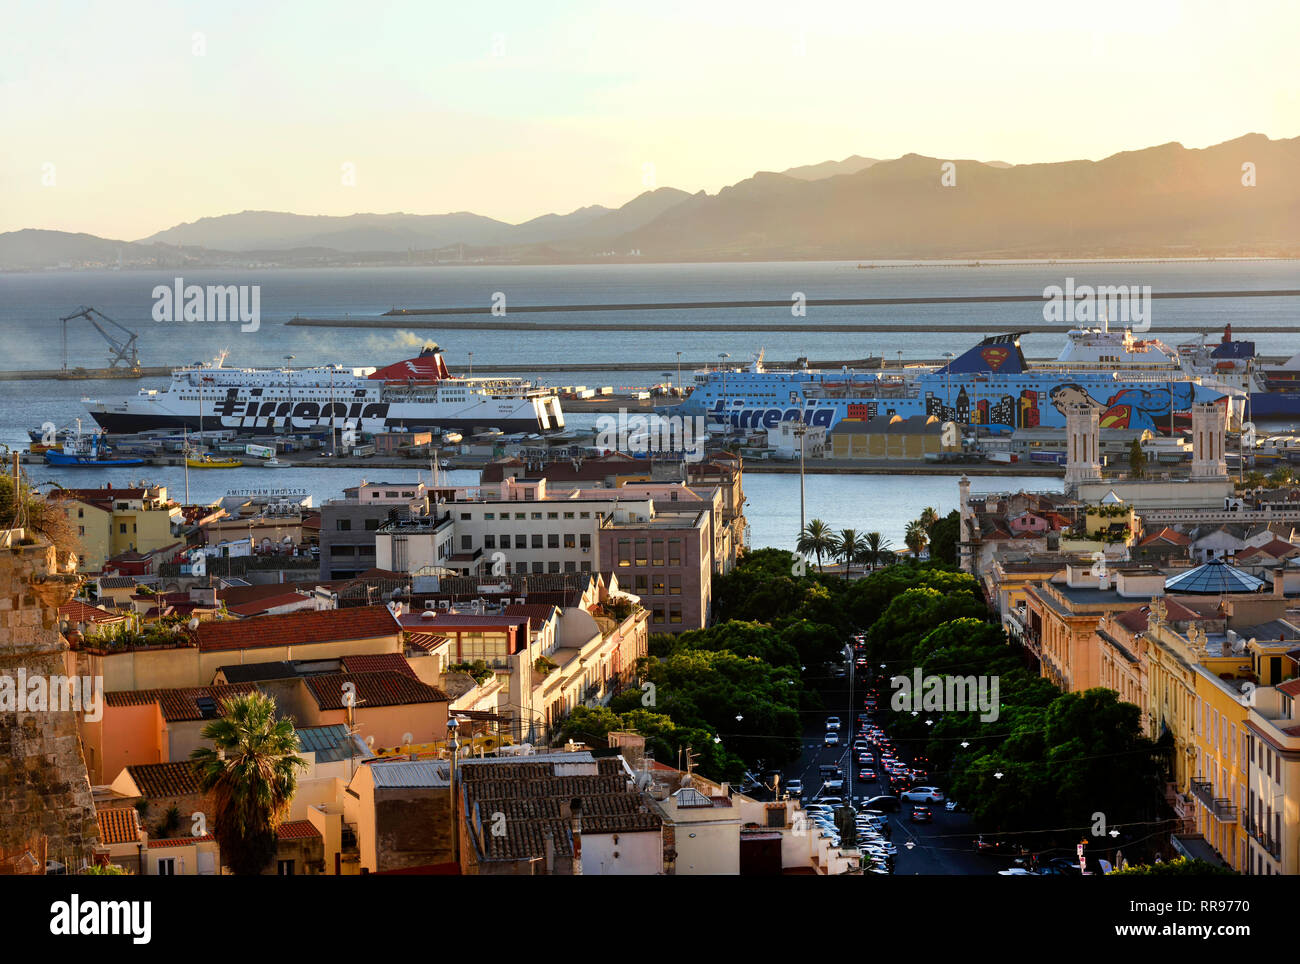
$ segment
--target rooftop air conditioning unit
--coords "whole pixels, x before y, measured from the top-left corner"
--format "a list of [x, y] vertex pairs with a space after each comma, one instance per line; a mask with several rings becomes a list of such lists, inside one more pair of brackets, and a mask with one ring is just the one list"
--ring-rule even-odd
[[438, 600], [437, 607], [440, 610], [446, 611], [449, 607], [448, 601], [444, 599], [445, 600]]

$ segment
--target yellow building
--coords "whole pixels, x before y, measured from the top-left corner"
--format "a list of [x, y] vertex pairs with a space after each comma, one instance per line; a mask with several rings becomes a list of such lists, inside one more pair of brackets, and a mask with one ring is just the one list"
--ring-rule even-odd
[[177, 540], [174, 528], [182, 522], [182, 507], [168, 499], [166, 488], [161, 486], [122, 489], [104, 488], [55, 490], [51, 496], [62, 501], [64, 512], [82, 544], [79, 566], [82, 571], [98, 571], [106, 560], [129, 550], [146, 553], [175, 544]]
[[[1241, 814], [1242, 830], [1246, 845], [1245, 873], [1264, 875], [1300, 874], [1300, 678], [1282, 684], [1257, 690], [1246, 720], [1248, 772], [1246, 802]], [[1294, 650], [1288, 657], [1290, 673], [1300, 671]]]
[[834, 459], [899, 459], [922, 460], [928, 453], [957, 452], [961, 450], [961, 431], [952, 431], [945, 435], [943, 423], [938, 417], [931, 415], [917, 415], [904, 418], [898, 415], [882, 415], [865, 421], [849, 419], [842, 419], [828, 435], [827, 457]]

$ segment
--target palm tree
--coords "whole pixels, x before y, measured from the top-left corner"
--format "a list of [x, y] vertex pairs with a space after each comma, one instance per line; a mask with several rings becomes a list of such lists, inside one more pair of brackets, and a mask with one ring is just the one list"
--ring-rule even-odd
[[845, 564], [845, 580], [851, 579], [851, 566], [860, 557], [863, 547], [863, 539], [855, 529], [845, 529], [835, 538], [834, 553], [836, 557], [843, 560]]
[[921, 551], [928, 542], [928, 536], [925, 529], [919, 519], [908, 523], [905, 532], [905, 543], [915, 558], [919, 559]]
[[929, 529], [940, 519], [939, 514], [935, 508], [931, 507], [927, 507], [920, 513], [919, 521], [928, 534]]
[[213, 829], [224, 862], [238, 875], [259, 875], [275, 855], [277, 844], [277, 828], [287, 815], [296, 788], [297, 770], [308, 765], [297, 753], [299, 745], [292, 720], [277, 717], [275, 700], [258, 691], [222, 700], [223, 716], [208, 723], [200, 735], [214, 744], [214, 748], [200, 747], [190, 754], [203, 790], [213, 794], [215, 822]]
[[868, 532], [863, 539], [861, 551], [858, 560], [873, 570], [881, 563], [890, 548], [889, 542], [884, 538], [880, 532]]
[[822, 571], [822, 559], [824, 555], [829, 555], [834, 551], [835, 539], [827, 524], [819, 519], [812, 519], [807, 524], [799, 536], [796, 546], [797, 552], [806, 557], [809, 553], [816, 557], [819, 571]]

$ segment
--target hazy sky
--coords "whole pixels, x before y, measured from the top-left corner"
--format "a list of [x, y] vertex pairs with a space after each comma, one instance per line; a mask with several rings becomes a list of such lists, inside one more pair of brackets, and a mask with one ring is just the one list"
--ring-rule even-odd
[[471, 211], [513, 222], [594, 203], [617, 207], [652, 184], [712, 193], [753, 173], [857, 154], [887, 158], [913, 151], [939, 157], [1024, 162], [1093, 158], [1170, 141], [1201, 148], [1254, 130], [1276, 138], [1300, 135], [1300, 3], [1118, 1], [946, 3], [933, 0], [606, 2], [411, 2], [45, 2], [10, 2], [0, 12], [0, 231], [37, 226], [134, 240], [179, 222], [248, 209], [324, 214]]

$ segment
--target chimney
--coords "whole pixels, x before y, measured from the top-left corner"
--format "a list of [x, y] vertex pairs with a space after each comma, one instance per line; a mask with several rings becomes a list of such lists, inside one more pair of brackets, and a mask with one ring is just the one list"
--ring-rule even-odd
[[1285, 563], [1276, 567], [1273, 571], [1273, 595], [1278, 597], [1285, 596]]

